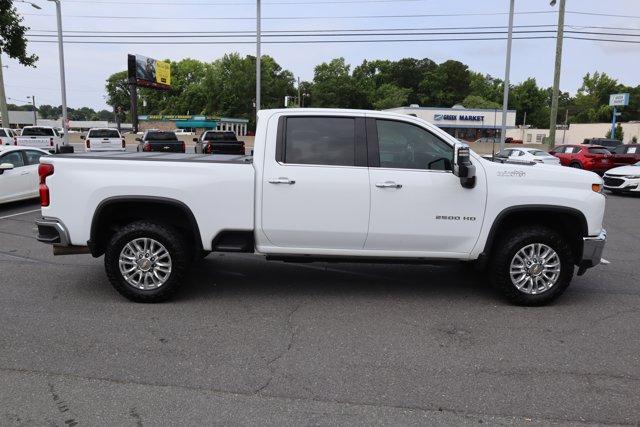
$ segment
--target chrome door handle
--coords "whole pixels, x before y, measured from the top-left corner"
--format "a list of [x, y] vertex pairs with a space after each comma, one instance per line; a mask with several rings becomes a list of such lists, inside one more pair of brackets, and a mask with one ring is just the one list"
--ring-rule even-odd
[[403, 185], [399, 184], [398, 184], [392, 181], [385, 181], [387, 182], [378, 183], [374, 184], [379, 188], [390, 188], [401, 189]]
[[284, 177], [280, 177], [276, 179], [272, 179], [268, 180], [269, 183], [274, 184], [281, 184], [292, 185], [296, 183], [296, 181], [295, 180], [291, 180], [288, 178]]
[[23, 173], [22, 171], [20, 175], [27, 175], [31, 172], [25, 171]]

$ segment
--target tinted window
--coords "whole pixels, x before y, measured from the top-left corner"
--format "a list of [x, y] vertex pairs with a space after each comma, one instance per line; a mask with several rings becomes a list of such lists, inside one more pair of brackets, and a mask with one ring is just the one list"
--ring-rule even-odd
[[0, 129], [0, 137], [4, 137], [8, 136], [4, 129]]
[[18, 151], [14, 151], [1, 156], [0, 157], [0, 163], [7, 163], [12, 164], [15, 168], [19, 167], [24, 166], [24, 163], [23, 158], [20, 152]]
[[120, 135], [117, 130], [104, 129], [100, 129], [98, 130], [91, 130], [88, 135], [87, 137], [90, 138], [120, 138]]
[[39, 164], [39, 158], [46, 154], [41, 152], [33, 150], [27, 150], [26, 149], [25, 154], [27, 158], [27, 164], [30, 165]]
[[203, 139], [207, 141], [237, 141], [236, 136], [234, 132], [208, 132], [204, 135]]
[[453, 155], [453, 148], [423, 128], [407, 123], [384, 120], [377, 120], [380, 162], [380, 167], [408, 169], [435, 170], [451, 170]]
[[607, 150], [603, 148], [589, 148], [588, 151], [592, 154], [600, 154], [604, 155], [609, 154], [611, 153]]
[[355, 122], [354, 118], [306, 117], [289, 117], [286, 122], [285, 147], [284, 159], [285, 163], [302, 164], [310, 164], [355, 166]]
[[22, 134], [22, 136], [54, 136], [54, 134], [53, 129], [49, 128], [44, 128], [37, 127], [33, 128], [27, 128], [23, 129]]
[[166, 141], [177, 140], [177, 136], [172, 132], [149, 132], [146, 137], [147, 140]]
[[533, 156], [540, 157], [544, 157], [550, 155], [546, 152], [541, 150], [532, 150], [534, 151], [530, 151], [530, 152]]

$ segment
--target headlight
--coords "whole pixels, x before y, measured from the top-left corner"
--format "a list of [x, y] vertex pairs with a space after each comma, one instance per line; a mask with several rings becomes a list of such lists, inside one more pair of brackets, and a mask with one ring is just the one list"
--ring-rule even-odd
[[627, 179], [640, 179], [640, 175], [629, 175], [624, 177]]

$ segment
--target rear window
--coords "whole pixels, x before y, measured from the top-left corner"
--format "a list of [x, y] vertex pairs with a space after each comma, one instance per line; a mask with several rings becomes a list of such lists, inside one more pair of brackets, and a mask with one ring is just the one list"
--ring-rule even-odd
[[91, 130], [88, 135], [87, 137], [92, 138], [120, 138], [120, 135], [117, 130], [104, 129], [100, 129], [98, 130]]
[[588, 151], [592, 154], [600, 154], [605, 155], [610, 154], [610, 152], [604, 148], [589, 148]]
[[234, 132], [209, 132], [204, 135], [204, 140], [211, 141], [233, 140], [234, 141], [236, 140], [236, 136]]
[[24, 128], [22, 132], [22, 136], [54, 136], [54, 134], [53, 129], [49, 128], [34, 127], [32, 128]]
[[177, 136], [172, 132], [149, 132], [147, 135], [146, 139], [150, 140], [154, 140], [167, 141], [177, 140]]
[[355, 166], [355, 118], [305, 117], [289, 117], [286, 122], [284, 163], [301, 164]]

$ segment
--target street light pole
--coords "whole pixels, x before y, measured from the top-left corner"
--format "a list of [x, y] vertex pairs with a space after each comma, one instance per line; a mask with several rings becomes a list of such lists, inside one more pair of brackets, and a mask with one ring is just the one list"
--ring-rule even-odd
[[[563, 43], [564, 21], [566, 0], [560, 0], [558, 22], [556, 47], [556, 51], [553, 88], [552, 95], [552, 102], [550, 115], [549, 140], [549, 146], [551, 150], [555, 147], [556, 130], [560, 79]], [[550, 4], [553, 6], [556, 4], [556, 0], [552, 0]]]
[[507, 49], [506, 56], [505, 76], [504, 83], [502, 117], [500, 141], [500, 152], [503, 152], [505, 148], [506, 131], [508, 104], [511, 59], [512, 43], [513, 28], [514, 12], [514, 6], [515, 0], [510, 0], [509, 24], [508, 29]]
[[28, 100], [29, 98], [33, 101], [32, 102], [34, 117], [34, 125], [37, 125], [37, 112], [35, 99], [35, 95], [31, 95], [33, 96], [27, 96]]
[[257, 0], [257, 10], [256, 33], [257, 37], [256, 44], [256, 123], [257, 121], [257, 114], [261, 107], [261, 0]]
[[65, 147], [69, 146], [68, 127], [67, 105], [66, 92], [66, 80], [65, 76], [64, 53], [63, 45], [62, 24], [61, 9], [60, 0], [47, 0], [56, 3], [57, 26], [58, 38], [59, 64], [60, 70], [61, 91], [62, 111], [62, 126], [64, 135], [63, 136], [63, 146]]

